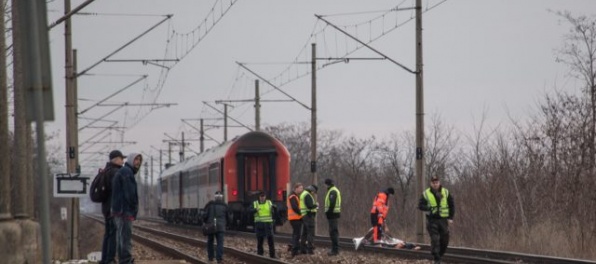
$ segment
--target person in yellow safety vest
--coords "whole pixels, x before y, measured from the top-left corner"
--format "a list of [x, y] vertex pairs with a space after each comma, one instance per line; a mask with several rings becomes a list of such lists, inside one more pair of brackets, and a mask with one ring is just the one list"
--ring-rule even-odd
[[264, 253], [263, 244], [265, 236], [267, 238], [269, 249], [269, 256], [272, 258], [276, 258], [273, 235], [274, 231], [273, 230], [274, 217], [277, 213], [277, 209], [275, 205], [268, 199], [266, 199], [266, 195], [264, 191], [260, 191], [258, 200], [254, 200], [253, 206], [250, 210], [251, 213], [254, 213], [255, 231], [257, 238], [257, 255], [263, 255]]
[[419, 201], [419, 209], [427, 212], [427, 229], [431, 239], [431, 253], [434, 258], [435, 264], [441, 264], [441, 258], [446, 251], [449, 241], [449, 225], [453, 224], [453, 219], [455, 212], [453, 197], [446, 188], [442, 187], [437, 176], [432, 176], [430, 183], [430, 188], [427, 188], [423, 193]]
[[292, 229], [292, 258], [300, 253], [300, 239], [302, 227], [302, 216], [300, 212], [300, 195], [304, 190], [304, 186], [300, 183], [295, 183], [292, 194], [288, 197], [287, 201], [288, 219], [291, 225]]
[[315, 223], [316, 213], [318, 208], [318, 204], [312, 195], [318, 191], [318, 187], [315, 185], [310, 185], [300, 194], [300, 209], [302, 217], [303, 225], [303, 229], [301, 239], [301, 253], [308, 254], [314, 254], [314, 246], [313, 242], [315, 233]]
[[324, 182], [328, 189], [327, 193], [325, 197], [325, 213], [328, 220], [329, 228], [329, 233], [332, 244], [331, 252], [327, 252], [329, 256], [339, 255], [339, 246], [338, 241], [339, 237], [338, 224], [338, 219], [340, 218], [341, 206], [341, 194], [338, 188], [334, 185], [334, 181], [328, 177]]

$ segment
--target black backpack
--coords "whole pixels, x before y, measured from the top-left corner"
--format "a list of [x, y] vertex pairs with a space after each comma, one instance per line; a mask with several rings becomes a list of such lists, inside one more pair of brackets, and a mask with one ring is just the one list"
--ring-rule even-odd
[[90, 186], [90, 197], [93, 202], [100, 203], [106, 202], [111, 192], [111, 188], [108, 175], [108, 167], [103, 169], [99, 169], [98, 173], [95, 177]]

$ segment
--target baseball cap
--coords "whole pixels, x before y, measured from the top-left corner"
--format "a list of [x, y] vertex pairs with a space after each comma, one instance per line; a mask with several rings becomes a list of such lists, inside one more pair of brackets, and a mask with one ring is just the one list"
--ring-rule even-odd
[[110, 160], [117, 157], [125, 158], [127, 157], [123, 155], [121, 151], [117, 150], [114, 150], [109, 153], [109, 158]]

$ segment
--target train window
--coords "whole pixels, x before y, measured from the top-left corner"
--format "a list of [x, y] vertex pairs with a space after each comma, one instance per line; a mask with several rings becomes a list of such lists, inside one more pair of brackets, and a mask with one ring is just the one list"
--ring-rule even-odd
[[189, 183], [188, 185], [192, 187], [196, 186], [198, 185], [199, 177], [198, 179], [198, 174], [194, 173], [190, 173], [189, 176]]
[[209, 183], [212, 184], [219, 183], [218, 179], [219, 173], [219, 163], [213, 163], [215, 164], [211, 164], [209, 170]]
[[179, 187], [178, 189], [179, 183], [179, 177], [175, 176], [171, 178], [172, 188], [171, 190], [173, 195], [177, 195], [179, 192]]
[[167, 193], [168, 191], [168, 185], [166, 180], [162, 180], [160, 181], [161, 187], [161, 189], [163, 193]]
[[208, 181], [207, 168], [203, 168], [199, 169], [199, 174], [198, 172], [199, 178], [199, 185], [204, 186], [208, 184]]

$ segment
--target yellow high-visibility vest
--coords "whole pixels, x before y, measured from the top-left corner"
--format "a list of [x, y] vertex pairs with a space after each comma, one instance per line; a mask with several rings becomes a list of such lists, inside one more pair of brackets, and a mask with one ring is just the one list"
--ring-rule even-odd
[[316, 213], [317, 209], [318, 208], [308, 209], [305, 203], [305, 198], [307, 195], [310, 196], [314, 203], [314, 197], [307, 191], [303, 191], [300, 195], [300, 212], [302, 216], [306, 215], [308, 212], [312, 212]]
[[448, 194], [449, 196], [449, 191], [445, 188], [441, 188], [441, 199], [439, 203], [438, 204], [432, 192], [431, 188], [427, 188], [424, 193], [424, 197], [428, 204], [428, 206], [430, 210], [427, 214], [432, 215], [434, 215], [438, 213], [442, 218], [447, 218], [449, 215], [449, 207], [447, 202]]
[[272, 206], [272, 202], [269, 200], [267, 200], [263, 203], [262, 204], [257, 200], [258, 201], [254, 201], [253, 205], [256, 210], [257, 208], [257, 212], [254, 214], [255, 218], [254, 222], [261, 222], [268, 223], [273, 222], [272, 215], [272, 209], [271, 211]]
[[335, 206], [333, 212], [334, 213], [340, 213], [341, 211], [341, 196], [340, 192], [336, 186], [332, 186], [328, 191], [325, 198], [325, 212], [327, 212], [329, 210], [330, 204], [329, 196], [332, 191], [336, 191], [337, 192], [337, 196]]

